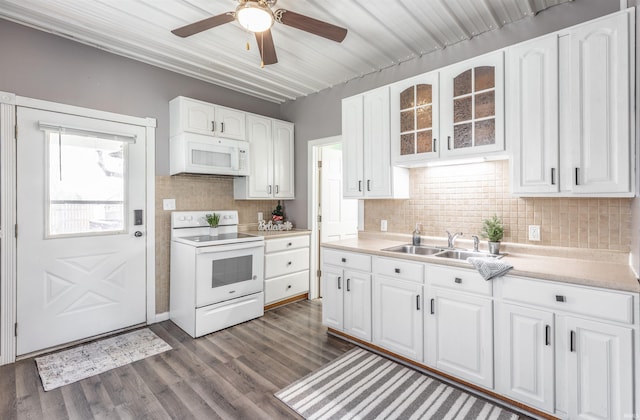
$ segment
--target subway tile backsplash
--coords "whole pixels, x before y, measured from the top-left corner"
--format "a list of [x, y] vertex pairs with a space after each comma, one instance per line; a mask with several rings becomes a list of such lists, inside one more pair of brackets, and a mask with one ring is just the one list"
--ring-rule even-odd
[[[504, 241], [524, 244], [629, 251], [631, 236], [631, 198], [514, 198], [509, 191], [509, 165], [507, 160], [461, 165], [410, 169], [410, 200], [365, 200], [365, 231], [379, 231], [381, 218], [388, 220], [388, 232], [410, 233], [418, 222], [423, 224], [423, 234], [427, 236], [445, 237], [445, 230], [465, 232], [465, 237], [481, 232], [482, 220], [496, 214], [503, 220], [505, 227]], [[528, 225], [541, 225], [541, 241], [528, 241]]]

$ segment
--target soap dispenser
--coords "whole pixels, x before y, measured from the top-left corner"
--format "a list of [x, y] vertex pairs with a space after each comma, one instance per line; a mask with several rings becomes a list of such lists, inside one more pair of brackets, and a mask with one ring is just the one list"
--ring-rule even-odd
[[420, 231], [420, 224], [416, 222], [416, 226], [414, 231], [413, 232], [413, 237], [412, 242], [413, 246], [419, 246], [421, 242]]

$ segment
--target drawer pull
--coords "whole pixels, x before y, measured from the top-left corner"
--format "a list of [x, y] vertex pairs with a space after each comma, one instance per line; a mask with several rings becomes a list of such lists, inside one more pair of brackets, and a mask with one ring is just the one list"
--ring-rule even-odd
[[287, 266], [291, 266], [292, 264], [292, 263], [290, 260], [288, 263], [287, 261]]
[[349, 293], [350, 289], [350, 279], [349, 277], [346, 281], [346, 289]]
[[434, 305], [435, 303], [433, 297], [430, 301], [430, 314], [434, 314], [435, 313], [434, 309]]
[[400, 273], [400, 269], [399, 268], [395, 268], [395, 273], [399, 274]]
[[461, 284], [462, 283], [462, 279], [457, 277], [454, 279], [455, 283]]
[[346, 263], [347, 261], [347, 259], [343, 257], [344, 258], [341, 258], [342, 263]]
[[576, 335], [575, 331], [572, 330], [570, 333], [570, 352], [575, 352], [576, 350]]
[[292, 246], [292, 244], [290, 241], [287, 245], [288, 247]]
[[420, 295], [417, 295], [416, 298], [416, 308], [419, 312], [420, 308]]
[[551, 344], [551, 329], [550, 325], [546, 325], [545, 328], [545, 345], [548, 346]]
[[289, 284], [287, 287], [287, 290], [292, 288], [291, 284], [290, 286]]
[[555, 298], [557, 302], [566, 302], [566, 300], [565, 296], [561, 295], [556, 295]]
[[341, 277], [338, 277], [337, 282], [339, 291], [342, 287], [341, 286]]

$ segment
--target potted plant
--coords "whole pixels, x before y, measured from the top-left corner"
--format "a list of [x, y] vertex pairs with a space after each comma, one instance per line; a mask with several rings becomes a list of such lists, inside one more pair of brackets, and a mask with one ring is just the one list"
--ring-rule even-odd
[[283, 223], [284, 219], [284, 211], [280, 201], [279, 200], [276, 207], [272, 212], [272, 219], [274, 223], [279, 224]]
[[210, 236], [217, 236], [218, 234], [218, 228], [220, 217], [221, 216], [215, 213], [211, 213], [213, 214], [207, 214], [205, 215], [207, 222], [210, 226], [209, 233]]
[[492, 218], [484, 219], [481, 234], [482, 237], [488, 239], [489, 249], [490, 254], [499, 254], [500, 250], [500, 242], [503, 237], [504, 231], [504, 227], [500, 219], [495, 214]]

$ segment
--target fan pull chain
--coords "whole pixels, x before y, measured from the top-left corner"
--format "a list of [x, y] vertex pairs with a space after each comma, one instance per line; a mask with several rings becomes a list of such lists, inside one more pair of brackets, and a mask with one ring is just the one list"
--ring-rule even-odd
[[264, 54], [264, 32], [262, 32], [261, 35], [261, 68], [264, 68], [264, 58], [263, 60]]

